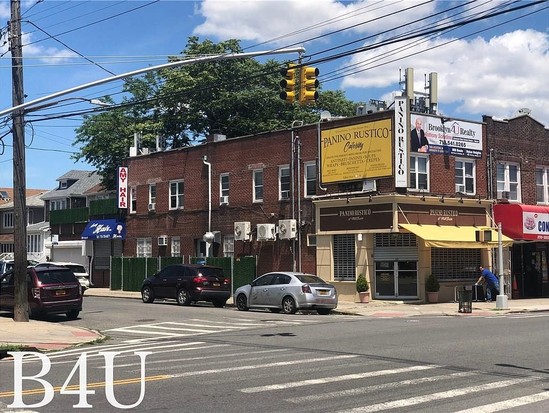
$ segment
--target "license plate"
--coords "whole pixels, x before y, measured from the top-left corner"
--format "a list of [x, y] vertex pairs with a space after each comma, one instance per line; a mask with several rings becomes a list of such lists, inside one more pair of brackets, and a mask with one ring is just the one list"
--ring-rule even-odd
[[324, 296], [325, 296], [329, 295], [329, 291], [327, 290], [319, 290], [319, 295]]
[[213, 285], [215, 287], [219, 287], [220, 285], [220, 283], [216, 282], [214, 282]]
[[58, 296], [66, 295], [66, 290], [56, 290], [55, 295]]

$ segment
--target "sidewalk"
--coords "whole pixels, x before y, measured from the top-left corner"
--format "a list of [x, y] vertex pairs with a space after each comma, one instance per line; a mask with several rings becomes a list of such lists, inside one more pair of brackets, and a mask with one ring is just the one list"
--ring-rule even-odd
[[[510, 313], [517, 313], [543, 311], [549, 311], [549, 298], [542, 298], [538, 299], [528, 299], [508, 300], [508, 309], [496, 309], [496, 302], [473, 302], [473, 309], [471, 313], [458, 313], [459, 304], [454, 302], [446, 303], [426, 304], [417, 302], [387, 301], [374, 300], [367, 303], [358, 303], [345, 301], [339, 302], [338, 307], [333, 313], [382, 318], [387, 317], [447, 316], [462, 316], [466, 317], [477, 316], [497, 316]], [[58, 350], [103, 339], [103, 335], [96, 331], [78, 327], [73, 327], [68, 324], [31, 320], [27, 322], [14, 322], [11, 315], [7, 313], [0, 313], [0, 359], [5, 353], [5, 345], [17, 345], [33, 351], [47, 351]], [[85, 292], [85, 297], [93, 296], [140, 299], [140, 292], [113, 291], [100, 288], [91, 288]], [[227, 304], [232, 306], [232, 301]]]

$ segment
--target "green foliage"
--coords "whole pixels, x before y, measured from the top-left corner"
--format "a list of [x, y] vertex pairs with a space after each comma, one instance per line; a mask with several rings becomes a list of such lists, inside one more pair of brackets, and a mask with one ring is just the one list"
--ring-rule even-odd
[[356, 288], [357, 292], [365, 292], [369, 291], [369, 284], [364, 274], [360, 274], [357, 278], [356, 283]]
[[[294, 120], [301, 120], [306, 124], [318, 122], [320, 111], [327, 110], [334, 116], [354, 116], [356, 104], [346, 99], [342, 91], [321, 91], [318, 101], [312, 105], [288, 104], [279, 98], [281, 76], [279, 70], [282, 64], [274, 60], [267, 60], [263, 63], [253, 58], [230, 58], [191, 63], [180, 67], [167, 69], [126, 80], [124, 86], [124, 99], [113, 108], [101, 113], [85, 116], [84, 121], [77, 130], [74, 145], [79, 150], [72, 158], [77, 161], [82, 159], [94, 166], [102, 177], [104, 186], [108, 189], [116, 189], [116, 169], [128, 155], [136, 133], [141, 134], [143, 147], [154, 147], [157, 135], [163, 138], [166, 148], [177, 148], [199, 143], [212, 133], [221, 133], [230, 138], [289, 128]], [[209, 40], [201, 41], [196, 37], [189, 37], [186, 47], [180, 56], [170, 57], [170, 61], [177, 59], [194, 59], [206, 56], [243, 53], [238, 40], [233, 39], [216, 44]], [[103, 100], [111, 103], [115, 101], [107, 95]]]
[[426, 280], [426, 282], [425, 287], [427, 292], [438, 292], [440, 289], [440, 284], [437, 278], [432, 273]]

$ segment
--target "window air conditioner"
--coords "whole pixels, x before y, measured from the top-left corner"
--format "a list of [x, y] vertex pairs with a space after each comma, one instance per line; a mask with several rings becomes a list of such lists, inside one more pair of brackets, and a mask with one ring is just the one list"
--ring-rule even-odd
[[281, 200], [286, 200], [290, 198], [290, 191], [288, 190], [282, 190], [280, 196], [281, 196]]
[[288, 219], [286, 220], [279, 220], [279, 238], [282, 239], [295, 239], [297, 235], [297, 227], [296, 220], [294, 219]]
[[510, 197], [510, 192], [508, 191], [502, 191], [501, 194], [501, 199], [509, 199]]
[[250, 240], [251, 230], [251, 223], [247, 221], [243, 221], [245, 222], [234, 222], [234, 237], [235, 241], [248, 241]]
[[227, 196], [220, 196], [220, 205], [228, 205], [229, 201], [229, 197]]
[[158, 239], [158, 246], [167, 246], [168, 244], [168, 237], [164, 235], [165, 236], [159, 236]]
[[260, 240], [264, 241], [269, 240], [275, 240], [275, 224], [258, 224], [257, 227], [257, 239]]
[[150, 211], [154, 211], [156, 208], [156, 204], [154, 203], [149, 203], [148, 206], [148, 210]]

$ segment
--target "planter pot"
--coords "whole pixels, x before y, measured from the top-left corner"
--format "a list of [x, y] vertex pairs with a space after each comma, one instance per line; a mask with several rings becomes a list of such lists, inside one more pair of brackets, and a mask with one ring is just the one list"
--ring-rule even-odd
[[359, 292], [359, 299], [361, 303], [368, 303], [370, 299], [370, 295], [369, 291], [367, 292]]
[[429, 303], [438, 303], [438, 298], [439, 292], [427, 292], [427, 299]]

